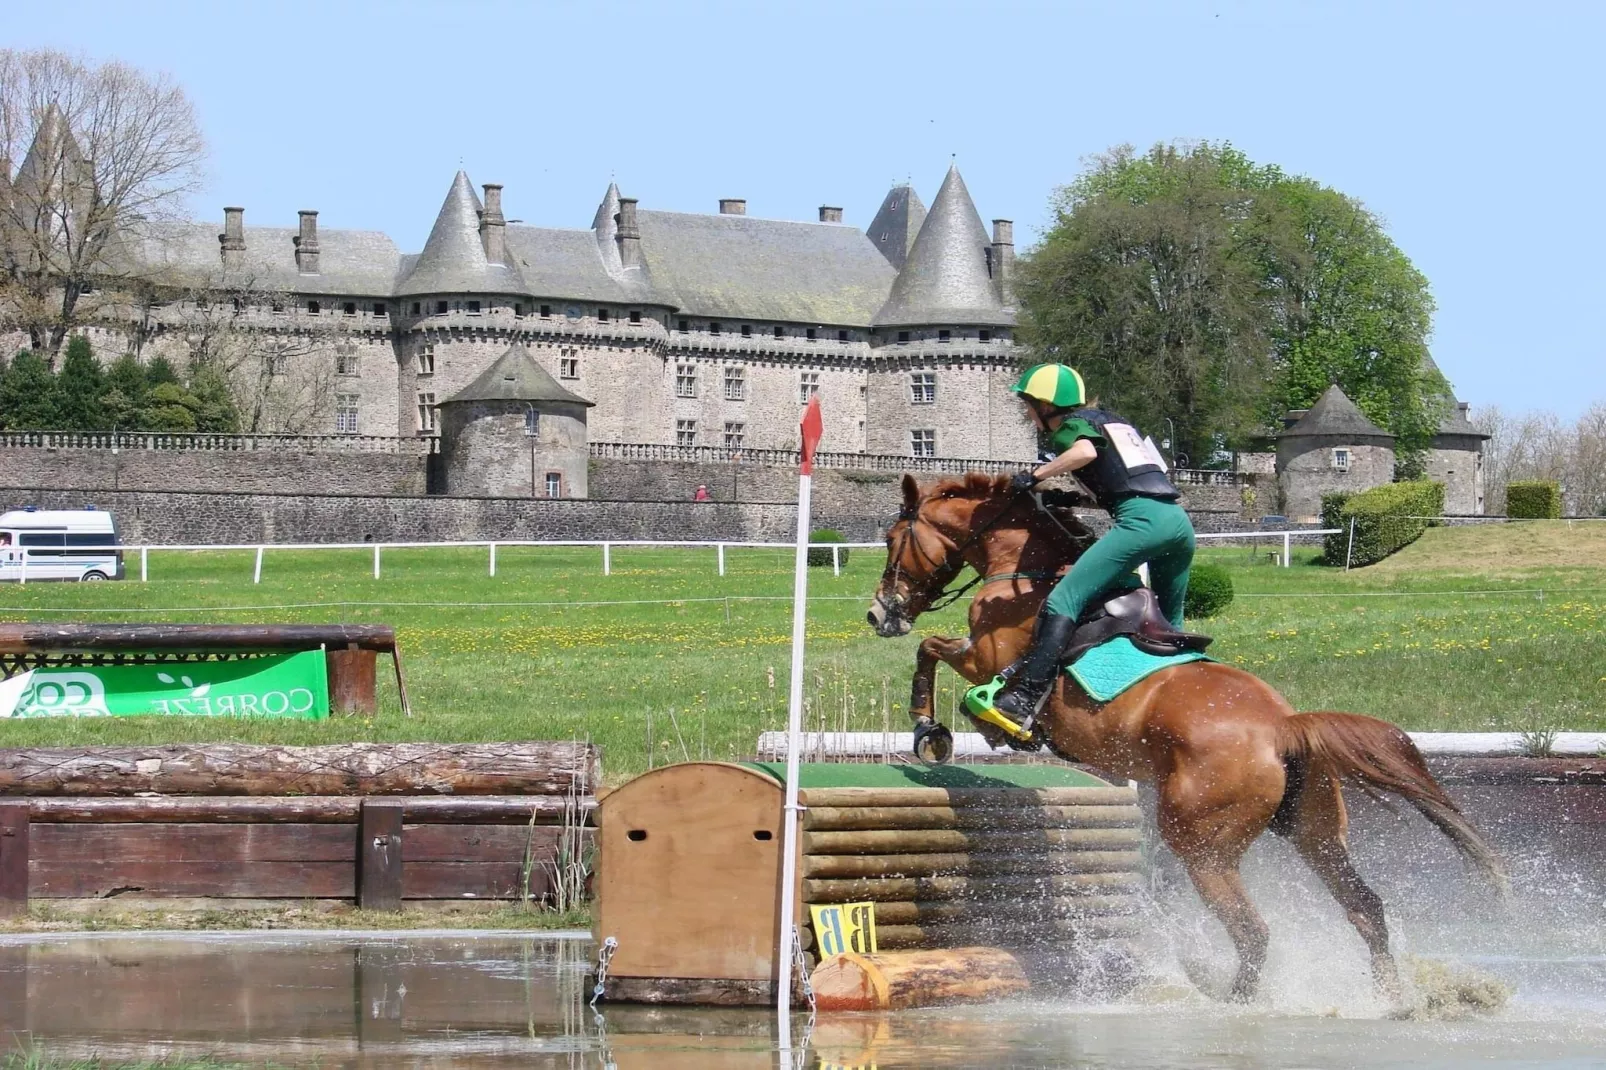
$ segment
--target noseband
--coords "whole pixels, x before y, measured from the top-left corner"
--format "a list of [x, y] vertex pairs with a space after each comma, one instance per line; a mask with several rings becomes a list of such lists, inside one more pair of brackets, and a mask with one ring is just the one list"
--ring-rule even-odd
[[[1011, 511], [1020, 491], [1012, 493], [1001, 509], [984, 524], [970, 532], [964, 541], [956, 545], [946, 560], [936, 561], [925, 551], [914, 534], [916, 525], [925, 519], [919, 514], [925, 500], [901, 507], [897, 518], [908, 523], [893, 554], [892, 579], [893, 591], [882, 599], [890, 613], [899, 616], [912, 599], [899, 596], [895, 587], [903, 578], [902, 560], [905, 550], [911, 546], [919, 557], [932, 571], [920, 590], [914, 589], [913, 577], [908, 578], [912, 594], [924, 600], [926, 606], [921, 612], [937, 611], [952, 604], [984, 579], [980, 573], [962, 587], [949, 591], [947, 587], [965, 567], [964, 553]], [[940, 539], [945, 537], [930, 521], [925, 521], [937, 534]]]

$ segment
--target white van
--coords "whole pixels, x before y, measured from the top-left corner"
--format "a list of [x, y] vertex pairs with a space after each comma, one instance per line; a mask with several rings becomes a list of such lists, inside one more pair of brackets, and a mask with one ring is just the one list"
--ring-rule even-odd
[[0, 514], [0, 581], [70, 580], [81, 581], [99, 581], [124, 578], [123, 554], [114, 548], [120, 543], [113, 515], [92, 506], [80, 511], [45, 511], [30, 507]]

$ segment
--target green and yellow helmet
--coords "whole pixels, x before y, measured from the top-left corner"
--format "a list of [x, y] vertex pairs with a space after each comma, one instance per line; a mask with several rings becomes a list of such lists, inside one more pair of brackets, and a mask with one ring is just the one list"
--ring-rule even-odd
[[1028, 368], [1010, 389], [1020, 397], [1036, 399], [1056, 408], [1065, 409], [1075, 408], [1084, 404], [1086, 400], [1085, 386], [1081, 376], [1069, 366], [1056, 363], [1044, 363]]

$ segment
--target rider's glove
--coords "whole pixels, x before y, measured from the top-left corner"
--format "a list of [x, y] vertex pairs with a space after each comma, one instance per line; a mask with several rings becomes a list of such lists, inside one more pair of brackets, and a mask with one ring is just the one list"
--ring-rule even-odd
[[1038, 484], [1039, 480], [1034, 471], [1027, 470], [1016, 473], [1011, 480], [1011, 489], [1018, 492], [1031, 490]]

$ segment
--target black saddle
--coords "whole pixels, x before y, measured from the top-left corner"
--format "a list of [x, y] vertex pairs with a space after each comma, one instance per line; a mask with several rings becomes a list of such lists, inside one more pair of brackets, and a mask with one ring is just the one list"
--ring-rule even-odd
[[1079, 618], [1061, 659], [1064, 664], [1073, 663], [1090, 649], [1120, 636], [1127, 636], [1139, 650], [1159, 656], [1168, 656], [1188, 651], [1203, 651], [1212, 641], [1212, 637], [1176, 630], [1161, 611], [1156, 594], [1147, 587], [1124, 590], [1096, 603]]

